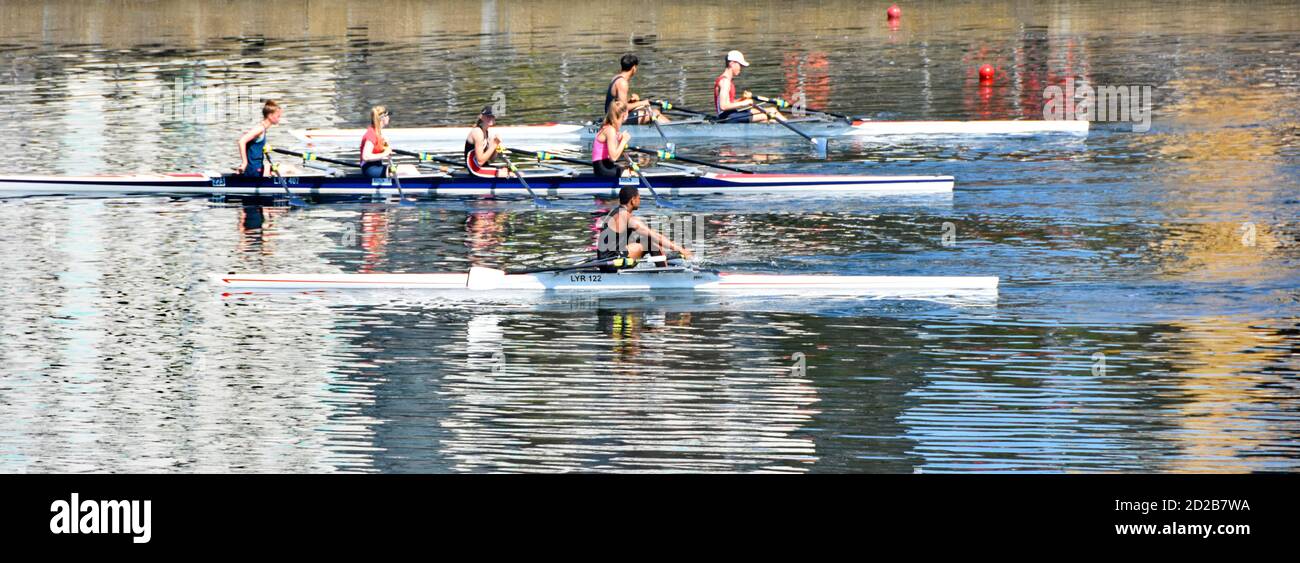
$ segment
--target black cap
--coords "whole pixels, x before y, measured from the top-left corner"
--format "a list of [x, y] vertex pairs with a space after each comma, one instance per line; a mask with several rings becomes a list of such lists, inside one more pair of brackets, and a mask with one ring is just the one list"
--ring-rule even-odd
[[493, 111], [493, 106], [487, 106], [481, 111], [480, 116], [492, 117], [495, 118]]

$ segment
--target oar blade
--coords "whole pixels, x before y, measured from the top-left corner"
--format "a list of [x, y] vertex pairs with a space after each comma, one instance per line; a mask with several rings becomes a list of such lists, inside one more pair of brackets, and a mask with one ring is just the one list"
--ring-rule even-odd
[[826, 138], [820, 138], [814, 137], [812, 140], [812, 144], [814, 148], [817, 158], [824, 159], [828, 158], [828, 142]]

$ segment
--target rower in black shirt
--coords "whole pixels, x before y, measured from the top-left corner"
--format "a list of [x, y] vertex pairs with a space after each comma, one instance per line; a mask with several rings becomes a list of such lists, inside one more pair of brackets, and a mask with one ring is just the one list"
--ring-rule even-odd
[[608, 114], [612, 103], [616, 101], [622, 102], [628, 111], [625, 125], [646, 125], [654, 121], [663, 124], [670, 121], [668, 117], [661, 114], [658, 108], [652, 106], [650, 100], [641, 100], [637, 95], [630, 92], [630, 81], [637, 73], [639, 65], [639, 59], [634, 54], [626, 54], [620, 59], [621, 72], [614, 76], [607, 88], [605, 95], [604, 113]]
[[665, 251], [678, 252], [684, 258], [690, 260], [693, 256], [689, 250], [674, 242], [670, 238], [651, 228], [643, 221], [633, 215], [640, 205], [639, 189], [635, 186], [623, 186], [619, 193], [620, 205], [609, 211], [601, 221], [600, 229], [597, 240], [597, 260], [612, 260], [618, 258], [626, 258], [637, 260], [648, 254], [660, 255]]

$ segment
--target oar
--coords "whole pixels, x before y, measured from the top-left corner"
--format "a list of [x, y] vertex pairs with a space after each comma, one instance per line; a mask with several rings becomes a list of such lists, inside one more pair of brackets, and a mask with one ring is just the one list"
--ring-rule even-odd
[[657, 100], [650, 103], [657, 106], [666, 111], [676, 111], [688, 114], [697, 115], [711, 119], [715, 117], [712, 113], [705, 112], [688, 108], [677, 106], [666, 101], [661, 101]]
[[651, 123], [659, 135], [663, 140], [668, 151], [675, 151], [675, 143], [668, 139], [666, 135], [656, 119], [652, 119]]
[[[508, 149], [502, 145], [500, 153], [501, 156], [506, 163], [510, 171], [514, 173], [524, 187], [533, 198], [535, 203], [540, 207], [550, 207], [551, 203], [541, 198], [535, 193], [522, 174], [506, 155], [506, 153], [511, 151], [523, 154], [538, 154], [515, 149]], [[433, 161], [456, 166], [465, 167], [465, 165], [456, 161], [438, 156], [425, 152], [415, 152], [397, 149], [392, 149], [395, 154], [414, 157], [422, 161]]]
[[512, 148], [508, 151], [537, 159], [538, 161], [551, 160], [556, 160], [569, 163], [591, 167], [592, 162], [559, 155], [546, 151], [531, 151]]
[[[671, 151], [675, 150], [675, 144], [671, 141], [670, 141], [658, 122], [657, 118], [652, 115], [651, 124], [665, 143], [667, 150]], [[665, 101], [652, 101], [650, 105], [656, 105], [665, 111], [673, 109], [672, 103]]]
[[[590, 166], [591, 162], [586, 162], [578, 159], [566, 157], [543, 151], [537, 152], [515, 149], [509, 149], [513, 152], [536, 158], [539, 161], [552, 159], [575, 164]], [[678, 207], [666, 198], [661, 198], [639, 167], [630, 157], [627, 160], [632, 168], [639, 176], [642, 182], [655, 198], [656, 204], [671, 208]]]
[[338, 165], [356, 168], [361, 168], [360, 164], [356, 162], [351, 162], [322, 157], [313, 152], [307, 152], [303, 153], [277, 148], [272, 150], [277, 153], [300, 158], [305, 162], [314, 160]]
[[541, 198], [535, 193], [522, 174], [509, 158], [507, 154], [510, 150], [499, 151], [501, 157], [505, 162], [509, 170], [514, 173], [522, 185], [533, 198], [534, 204], [539, 207], [551, 207], [551, 203]]
[[405, 198], [396, 166], [393, 163], [391, 152], [388, 161], [388, 171], [395, 184], [398, 194], [400, 206], [413, 206], [414, 202], [409, 201]]
[[[813, 137], [807, 134], [788, 123], [785, 119], [769, 115], [769, 118], [779, 123], [788, 129], [804, 138], [813, 144], [819, 158], [826, 158], [827, 154], [827, 144], [826, 139]], [[774, 100], [759, 97], [754, 98], [759, 99], [761, 103], [775, 103]], [[778, 100], [782, 103], [788, 105], [784, 100]]]
[[[853, 117], [841, 114], [820, 110], [814, 108], [804, 107], [801, 111], [825, 115], [848, 121], [854, 121]], [[781, 98], [770, 98], [762, 96], [754, 96], [754, 98], [762, 102], [774, 103], [778, 108], [791, 107], [792, 104]]]
[[[464, 168], [465, 163], [442, 157], [426, 152], [417, 152], [404, 150], [393, 148], [392, 153], [406, 156], [413, 157], [422, 162], [437, 162], [452, 166]], [[450, 172], [450, 168], [443, 168], [442, 172]]]
[[631, 168], [639, 177], [642, 183], [650, 192], [654, 196], [656, 205], [668, 208], [677, 208], [678, 206], [666, 198], [659, 195], [639, 166], [629, 155], [624, 155]]
[[288, 187], [287, 181], [279, 170], [278, 164], [274, 162], [270, 154], [273, 150], [270, 145], [265, 145], [264, 150], [264, 158], [269, 166], [278, 183], [284, 190], [287, 198], [287, 202], [290, 207], [305, 207], [306, 203], [300, 198], [293, 194]]
[[748, 170], [705, 161], [697, 160], [680, 156], [671, 151], [646, 149], [639, 147], [628, 147], [628, 150], [653, 155], [663, 160], [676, 160], [692, 164], [716, 168], [739, 173], [750, 174], [755, 173], [751, 170]]
[[506, 273], [511, 275], [569, 271], [579, 269], [592, 268], [604, 266], [616, 266], [621, 267], [625, 265], [632, 265], [636, 263], [636, 260], [622, 257], [607, 259], [598, 259], [566, 266], [533, 268], [507, 271]]

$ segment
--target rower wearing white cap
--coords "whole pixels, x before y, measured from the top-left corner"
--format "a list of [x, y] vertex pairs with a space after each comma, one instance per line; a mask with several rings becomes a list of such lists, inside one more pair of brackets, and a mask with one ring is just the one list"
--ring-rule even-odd
[[776, 109], [761, 109], [755, 106], [751, 92], [744, 91], [740, 99], [736, 98], [734, 78], [740, 75], [742, 68], [750, 65], [739, 50], [732, 50], [726, 55], [724, 72], [716, 78], [713, 92], [718, 122], [765, 122], [771, 119], [784, 119]]

